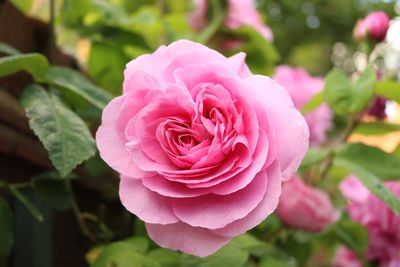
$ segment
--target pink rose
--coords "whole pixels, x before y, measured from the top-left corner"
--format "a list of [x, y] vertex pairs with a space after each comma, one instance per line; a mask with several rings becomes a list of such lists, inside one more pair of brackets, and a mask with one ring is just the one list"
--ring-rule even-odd
[[382, 11], [376, 11], [369, 14], [363, 19], [358, 21], [354, 29], [353, 35], [356, 40], [360, 41], [365, 39], [367, 32], [371, 37], [371, 38], [377, 42], [381, 42], [385, 39], [388, 28], [389, 27], [390, 19], [386, 13]]
[[[273, 36], [272, 32], [269, 27], [264, 24], [260, 15], [257, 11], [254, 5], [252, 0], [228, 0], [228, 9], [226, 18], [224, 24], [229, 28], [233, 29], [237, 29], [243, 26], [248, 26], [252, 27], [263, 36], [266, 40], [271, 41], [273, 40]], [[196, 8], [189, 18], [189, 22], [195, 30], [199, 31], [206, 26], [207, 22], [207, 8], [208, 4], [207, 0], [194, 0]]]
[[[292, 98], [296, 108], [300, 109], [316, 94], [323, 90], [324, 86], [324, 81], [322, 78], [310, 76], [304, 69], [298, 68], [294, 68], [284, 65], [277, 67], [274, 78], [274, 79], [286, 89]], [[332, 112], [327, 104], [323, 104], [312, 111], [305, 114], [305, 117], [310, 130], [310, 145], [318, 145], [324, 142], [326, 138], [326, 132], [332, 127]]]
[[362, 267], [362, 264], [355, 253], [347, 248], [343, 246], [341, 246], [337, 248], [333, 261], [332, 267]]
[[[390, 208], [382, 201], [369, 192], [356, 177], [351, 176], [340, 183], [339, 187], [343, 195], [350, 201], [347, 207], [347, 209], [351, 219], [363, 225], [367, 228], [369, 237], [369, 245], [365, 256], [372, 261], [378, 261], [381, 267], [386, 266], [400, 266], [394, 264], [400, 264], [400, 216], [396, 216]], [[394, 182], [385, 182], [385, 186], [400, 198], [400, 181]]]
[[298, 176], [294, 176], [291, 180], [283, 184], [281, 198], [278, 206], [277, 213], [281, 220], [286, 224], [293, 227], [302, 229], [307, 231], [316, 232], [323, 230], [327, 225], [333, 222], [337, 219], [337, 215], [327, 194], [319, 189], [305, 185], [303, 181]]
[[232, 237], [239, 235], [254, 227], [275, 210], [281, 191], [281, 182], [290, 178], [298, 167], [308, 147], [308, 130], [305, 121], [293, 104], [289, 96], [276, 82], [265, 76], [252, 75], [244, 61], [245, 54], [241, 53], [229, 58], [200, 44], [180, 39], [167, 47], [163, 46], [152, 54], [144, 55], [128, 63], [124, 74], [123, 95], [110, 102], [103, 112], [102, 123], [97, 132], [96, 139], [101, 156], [110, 166], [121, 174], [120, 199], [126, 208], [145, 222], [149, 236], [161, 246], [200, 256], [210, 255], [230, 241]]

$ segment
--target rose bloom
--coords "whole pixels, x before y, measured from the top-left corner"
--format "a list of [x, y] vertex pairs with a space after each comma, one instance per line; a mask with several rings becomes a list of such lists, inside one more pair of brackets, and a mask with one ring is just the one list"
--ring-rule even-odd
[[[304, 69], [298, 68], [294, 68], [283, 65], [277, 67], [274, 77], [274, 79], [286, 89], [292, 98], [296, 108], [301, 109], [316, 94], [323, 90], [324, 86], [324, 81], [322, 78], [310, 76]], [[332, 127], [332, 112], [327, 104], [325, 103], [314, 110], [305, 114], [305, 116], [310, 132], [310, 144], [314, 146], [323, 143], [326, 138], [326, 132]]]
[[[243, 26], [248, 26], [252, 27], [263, 36], [266, 40], [271, 41], [273, 40], [273, 36], [272, 32], [269, 27], [264, 24], [260, 15], [257, 11], [252, 0], [228, 0], [228, 6], [227, 15], [224, 24], [229, 28], [233, 29], [237, 29]], [[189, 20], [190, 23], [195, 30], [199, 31], [205, 27], [207, 23], [207, 16], [208, 0], [194, 0], [195, 6], [194, 12], [190, 15]]]
[[328, 195], [323, 191], [306, 185], [299, 176], [294, 176], [291, 180], [283, 184], [281, 199], [278, 206], [277, 213], [281, 220], [286, 224], [293, 227], [313, 232], [318, 232], [324, 229], [328, 225], [334, 222], [337, 217], [337, 213], [334, 209]]
[[355, 253], [347, 248], [343, 246], [341, 246], [337, 248], [334, 258], [333, 257], [332, 267], [362, 267], [362, 264]]
[[361, 41], [365, 39], [367, 34], [368, 33], [372, 39], [377, 42], [381, 42], [385, 39], [388, 28], [389, 27], [390, 19], [386, 13], [382, 11], [375, 11], [377, 12], [372, 12], [365, 17], [364, 19], [358, 20], [353, 32], [353, 35], [356, 40]]
[[131, 212], [145, 222], [149, 236], [161, 246], [200, 256], [210, 255], [230, 241], [232, 237], [239, 235], [256, 226], [276, 209], [281, 191], [281, 182], [290, 178], [298, 167], [308, 147], [308, 129], [304, 119], [294, 106], [289, 96], [281, 86], [266, 76], [252, 75], [244, 61], [245, 54], [241, 53], [229, 58], [198, 43], [180, 40], [166, 47], [162, 46], [152, 54], [140, 56], [126, 65], [123, 94], [111, 101], [103, 111], [102, 122], [96, 134], [96, 139], [100, 154], [106, 163], [121, 174], [119, 194], [122, 204]]
[[[342, 193], [349, 201], [347, 209], [351, 219], [363, 225], [367, 228], [369, 237], [369, 245], [366, 254], [367, 259], [371, 261], [378, 261], [381, 267], [389, 267], [400, 266], [400, 216], [396, 216], [386, 203], [379, 199], [368, 191], [355, 176], [351, 176], [340, 183], [339, 187]], [[400, 198], [400, 182], [385, 182], [385, 186]]]

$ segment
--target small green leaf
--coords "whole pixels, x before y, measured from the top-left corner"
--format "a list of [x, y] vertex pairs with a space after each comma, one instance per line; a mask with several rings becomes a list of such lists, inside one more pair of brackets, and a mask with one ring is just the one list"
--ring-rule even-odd
[[26, 13], [31, 9], [32, 5], [32, 0], [11, 0], [11, 2], [19, 8], [22, 12]]
[[355, 222], [351, 221], [347, 219], [343, 219], [334, 224], [330, 228], [330, 229], [337, 239], [347, 246], [349, 248], [354, 251], [359, 255], [363, 255], [368, 246], [368, 233], [364, 226]]
[[374, 90], [374, 85], [376, 80], [376, 76], [373, 68], [369, 66], [354, 84], [350, 82], [350, 81], [342, 71], [335, 69], [328, 74], [325, 80], [324, 98], [332, 109], [338, 114], [343, 115], [360, 112], [362, 110], [368, 105], [373, 96]]
[[8, 56], [0, 58], [0, 77], [7, 76], [16, 73], [20, 71], [25, 71], [31, 74], [35, 80], [40, 81], [43, 76], [49, 65], [47, 59], [43, 55], [36, 53], [32, 53], [30, 54], [24, 54]]
[[292, 261], [267, 256], [262, 259], [259, 266], [262, 267], [294, 267], [297, 265]]
[[356, 175], [359, 180], [371, 191], [371, 193], [375, 195], [383, 201], [388, 204], [388, 205], [398, 216], [400, 213], [400, 199], [394, 195], [391, 191], [387, 189], [377, 176], [365, 169], [361, 166], [356, 163], [344, 158], [337, 157], [334, 161], [334, 164], [341, 167], [346, 168], [355, 175]]
[[5, 259], [6, 260], [10, 253], [14, 242], [13, 234], [12, 219], [12, 214], [10, 209], [7, 203], [1, 198], [0, 199], [0, 264], [4, 263]]
[[43, 217], [39, 210], [35, 207], [25, 195], [16, 188], [14, 186], [10, 185], [11, 186], [8, 186], [9, 191], [13, 194], [13, 196], [19, 200], [22, 203], [35, 219], [41, 222], [43, 221]]
[[377, 81], [375, 85], [375, 93], [378, 95], [382, 96], [400, 103], [400, 83], [393, 81]]
[[146, 257], [142, 254], [147, 250], [149, 245], [148, 241], [144, 238], [140, 237], [135, 237], [129, 239], [112, 243], [106, 246], [101, 253], [96, 259], [90, 267], [107, 267], [111, 266], [120, 267], [128, 267], [155, 266], [159, 265], [152, 260]]
[[387, 153], [383, 151], [378, 148], [369, 146], [361, 143], [356, 143], [354, 144], [348, 144], [340, 148], [337, 153], [337, 157], [350, 161], [370, 172], [382, 180], [394, 179], [398, 179], [400, 176], [400, 160], [395, 156], [391, 154]]
[[56, 209], [62, 210], [66, 210], [71, 206], [72, 202], [72, 197], [71, 192], [68, 187], [66, 179], [62, 177], [56, 172], [49, 172], [36, 176], [32, 178], [32, 183], [34, 192], [36, 195], [50, 206]]
[[180, 266], [180, 259], [181, 255], [178, 252], [160, 248], [150, 251], [147, 255], [147, 257], [152, 259], [158, 263], [163, 267], [173, 267]]
[[353, 133], [357, 133], [365, 135], [383, 135], [392, 132], [396, 131], [400, 131], [400, 124], [387, 123], [383, 122], [373, 122], [369, 123], [363, 123], [359, 124], [354, 130]]
[[95, 142], [86, 124], [73, 112], [69, 108], [65, 106], [54, 92], [47, 93], [43, 88], [38, 85], [29, 85], [23, 92], [21, 99], [21, 103], [25, 108], [29, 121], [30, 126], [41, 141], [49, 153], [49, 156], [53, 164], [60, 173], [61, 177], [66, 177], [77, 165], [90, 158], [95, 154]]
[[101, 110], [111, 101], [112, 97], [109, 93], [98, 87], [92, 83], [84, 76], [79, 72], [68, 68], [62, 67], [50, 67], [47, 71], [45, 75], [45, 80], [49, 83], [55, 86], [60, 87], [64, 89], [69, 90], [82, 97], [95, 106]]
[[302, 113], [304, 114], [309, 112], [319, 107], [324, 101], [324, 95], [323, 91], [316, 94], [305, 104], [301, 110]]
[[5, 54], [12, 55], [17, 55], [22, 53], [13, 47], [7, 44], [0, 42], [0, 52]]
[[307, 152], [301, 163], [301, 168], [306, 168], [323, 160], [327, 157], [330, 152], [328, 149], [322, 148], [314, 148], [310, 147]]

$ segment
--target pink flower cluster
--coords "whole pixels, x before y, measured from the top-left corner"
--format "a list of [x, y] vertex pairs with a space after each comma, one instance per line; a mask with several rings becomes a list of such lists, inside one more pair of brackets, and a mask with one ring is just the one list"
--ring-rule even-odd
[[252, 75], [244, 61], [246, 55], [241, 53], [229, 58], [198, 43], [181, 40], [166, 47], [162, 46], [152, 54], [141, 56], [127, 64], [122, 95], [111, 101], [103, 111], [102, 122], [96, 134], [97, 146], [104, 161], [121, 174], [120, 197], [122, 204], [131, 212], [145, 222], [149, 236], [161, 246], [200, 256], [210, 255], [230, 241], [232, 237], [239, 235], [256, 226], [276, 209], [281, 192], [281, 183], [291, 178], [297, 169], [308, 148], [308, 127], [300, 112], [295, 108], [289, 95], [277, 82], [265, 76]]
[[[228, 0], [228, 9], [226, 18], [224, 24], [229, 28], [233, 29], [237, 29], [243, 26], [248, 26], [252, 27], [262, 35], [266, 40], [271, 41], [273, 40], [273, 36], [272, 32], [269, 27], [264, 24], [259, 13], [257, 11], [254, 5], [252, 0]], [[207, 16], [208, 0], [195, 0], [196, 7], [193, 13], [190, 15], [189, 20], [190, 23], [194, 29], [199, 31], [205, 27], [207, 23]]]
[[388, 28], [389, 27], [390, 19], [386, 13], [382, 11], [376, 11], [369, 14], [363, 19], [358, 20], [353, 32], [353, 35], [356, 40], [361, 41], [367, 37], [367, 33], [374, 40], [377, 42], [381, 42], [385, 39]]
[[301, 178], [295, 175], [292, 179], [284, 184], [282, 189], [281, 200], [278, 205], [277, 214], [284, 223], [290, 226], [312, 232], [318, 232], [324, 229], [328, 225], [337, 219], [337, 214], [334, 209], [328, 195], [324, 191], [305, 185]]
[[[369, 241], [369, 245], [365, 255], [368, 260], [378, 262], [380, 267], [391, 267], [400, 266], [400, 216], [395, 215], [388, 205], [369, 192], [360, 182], [355, 176], [349, 177], [340, 184], [340, 189], [343, 195], [350, 201], [347, 208], [349, 214], [351, 219], [365, 226], [368, 231]], [[400, 198], [400, 181], [386, 182], [385, 186]]]
[[[292, 98], [296, 108], [300, 109], [315, 95], [324, 89], [324, 81], [322, 78], [310, 76], [304, 69], [298, 68], [294, 68], [284, 65], [277, 67], [274, 77], [274, 79], [286, 89]], [[319, 145], [325, 141], [327, 131], [331, 128], [333, 115], [332, 112], [327, 104], [322, 104], [321, 106], [305, 115], [306, 120], [310, 130], [310, 145]]]

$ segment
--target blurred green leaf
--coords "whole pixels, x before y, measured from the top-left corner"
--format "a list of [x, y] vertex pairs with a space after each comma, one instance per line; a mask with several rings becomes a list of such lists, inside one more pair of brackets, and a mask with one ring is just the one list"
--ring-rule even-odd
[[369, 66], [356, 82], [352, 83], [341, 70], [335, 69], [328, 74], [325, 80], [324, 98], [332, 109], [338, 114], [343, 115], [360, 112], [363, 109], [368, 105], [373, 96], [374, 90], [374, 85], [376, 80], [376, 76], [373, 68]]
[[393, 81], [377, 81], [375, 85], [375, 93], [378, 95], [382, 96], [400, 103], [400, 83]]
[[396, 124], [383, 122], [372, 122], [370, 123], [362, 123], [358, 125], [357, 126], [354, 130], [353, 133], [357, 133], [365, 135], [383, 135], [392, 132], [396, 131], [400, 131], [400, 124]]
[[323, 160], [327, 157], [330, 152], [329, 150], [321, 147], [322, 148], [318, 148], [310, 147], [307, 151], [307, 152], [301, 163], [301, 168], [306, 168]]
[[43, 76], [49, 65], [47, 59], [43, 55], [36, 53], [32, 53], [30, 54], [22, 54], [3, 57], [0, 58], [0, 77], [7, 76], [16, 73], [20, 71], [25, 71], [31, 74], [35, 80], [40, 81]]
[[369, 171], [350, 159], [339, 157], [334, 159], [334, 164], [341, 167], [346, 168], [352, 173], [357, 176], [358, 179], [371, 191], [371, 193], [375, 195], [383, 201], [388, 204], [389, 207], [393, 210], [395, 214], [400, 215], [400, 199], [384, 186], [384, 185], [379, 179], [379, 178]]
[[56, 209], [62, 210], [66, 210], [71, 206], [72, 202], [72, 196], [71, 192], [68, 187], [66, 179], [62, 177], [56, 172], [43, 173], [45, 174], [38, 175], [32, 178], [32, 183], [34, 192], [36, 195], [50, 206]]
[[283, 259], [276, 258], [268, 256], [262, 258], [259, 266], [262, 267], [293, 267], [297, 265], [292, 261], [287, 261]]
[[50, 67], [47, 71], [45, 75], [45, 80], [49, 83], [53, 85], [73, 92], [87, 100], [90, 103], [101, 110], [111, 101], [112, 97], [109, 93], [105, 91], [101, 88], [95, 85], [91, 82], [83, 75], [79, 72], [68, 68], [62, 67]]
[[0, 199], [0, 253], [0, 264], [4, 263], [11, 251], [14, 242], [13, 233], [12, 218], [12, 214], [10, 209], [7, 203], [1, 198]]
[[8, 188], [9, 190], [15, 198], [19, 200], [26, 208], [31, 215], [37, 220], [41, 222], [42, 220], [43, 222], [43, 217], [39, 210], [35, 207], [27, 197], [15, 187], [11, 185], [9, 185]]
[[322, 90], [321, 92], [320, 92], [316, 94], [305, 104], [301, 110], [302, 113], [304, 114], [309, 112], [315, 109], [321, 105], [324, 101], [324, 95]]
[[112, 266], [119, 267], [138, 267], [147, 266], [149, 267], [154, 266], [158, 267], [159, 265], [151, 259], [144, 256], [143, 254], [147, 251], [149, 244], [147, 239], [140, 237], [134, 237], [129, 239], [112, 243], [108, 245], [104, 248], [100, 254], [93, 263], [90, 267], [108, 267]]
[[180, 257], [181, 257], [180, 253], [166, 249], [160, 248], [150, 251], [147, 255], [147, 257], [152, 259], [163, 267], [173, 267], [180, 266]]
[[63, 3], [62, 12], [60, 12], [60, 16], [63, 22], [64, 23], [69, 26], [74, 26], [79, 27], [83, 22], [84, 17], [91, 7], [91, 4], [92, 0], [64, 0]]
[[17, 55], [22, 53], [13, 47], [8, 45], [8, 44], [0, 42], [0, 53], [4, 53], [10, 55]]
[[360, 256], [364, 255], [364, 253], [368, 246], [368, 233], [364, 226], [355, 222], [351, 221], [347, 219], [342, 219], [331, 226], [330, 229], [337, 239], [344, 244], [349, 248], [354, 251]]
[[383, 151], [378, 148], [369, 146], [361, 143], [355, 143], [353, 144], [348, 144], [338, 150], [337, 155], [338, 158], [347, 160], [353, 162], [367, 171], [370, 172], [382, 180], [393, 179], [398, 179], [400, 176], [400, 160], [395, 156], [391, 154], [387, 153]]
[[19, 8], [22, 12], [27, 13], [32, 7], [32, 0], [11, 0], [11, 2]]
[[49, 153], [49, 156], [53, 164], [60, 173], [61, 177], [66, 177], [77, 165], [95, 155], [95, 142], [86, 124], [78, 116], [62, 103], [58, 97], [53, 91], [49, 93], [38, 85], [31, 85], [24, 89], [21, 98], [21, 103], [25, 108], [29, 121], [30, 126], [41, 141]]

